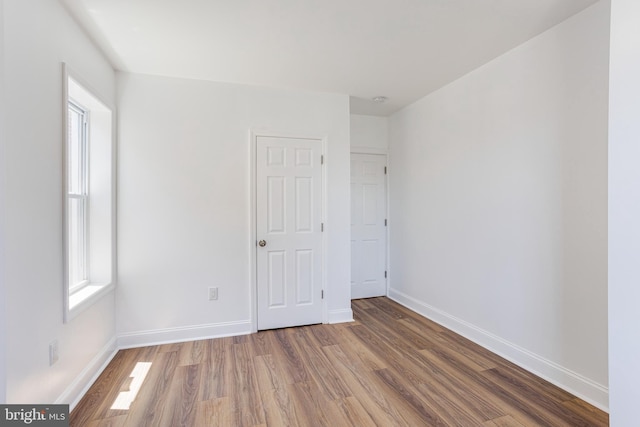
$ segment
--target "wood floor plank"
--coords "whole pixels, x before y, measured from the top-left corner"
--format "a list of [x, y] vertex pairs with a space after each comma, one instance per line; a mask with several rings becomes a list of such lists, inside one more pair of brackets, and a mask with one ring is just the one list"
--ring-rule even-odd
[[446, 361], [433, 354], [431, 350], [420, 350], [421, 357], [421, 361], [430, 374], [431, 379], [445, 390], [443, 393], [451, 393], [458, 401], [462, 402], [469, 412], [476, 415], [481, 419], [487, 420], [500, 417], [509, 412], [512, 409], [501, 400], [489, 393], [481, 393], [471, 387], [470, 379]]
[[349, 355], [353, 363], [357, 363], [360, 368], [372, 371], [386, 368], [387, 364], [372, 351], [371, 347], [362, 343], [353, 336], [350, 327], [343, 327], [336, 330], [339, 344], [343, 352]]
[[[131, 349], [119, 352], [72, 412], [69, 425], [78, 427], [203, 426], [401, 426], [480, 426], [487, 427], [588, 426], [603, 427], [608, 425], [609, 415], [464, 338], [386, 298], [353, 301], [354, 322], [332, 325], [320, 325], [264, 331], [256, 334]], [[138, 393], [128, 409], [112, 406], [120, 393], [132, 394], [140, 383], [139, 375], [131, 379], [133, 369], [141, 363], [152, 363]]]
[[287, 383], [283, 378], [284, 377], [278, 365], [271, 354], [267, 354], [254, 357], [254, 364], [258, 385], [261, 390], [275, 390], [284, 388]]
[[439, 334], [445, 347], [450, 349], [475, 361], [477, 364], [482, 366], [486, 369], [494, 368], [508, 362], [506, 360], [499, 358], [488, 350], [457, 334], [444, 328]]
[[[479, 372], [469, 368], [463, 363], [458, 360], [457, 357], [445, 351], [440, 351], [437, 356], [442, 366], [448, 366], [448, 372], [455, 376], [465, 383], [472, 387], [473, 394], [482, 395], [491, 399], [491, 403], [495, 405], [506, 415], [511, 414], [520, 422], [522, 422], [526, 425], [566, 425], [562, 422], [557, 420], [551, 415], [530, 404], [525, 396], [510, 393], [503, 388], [498, 386], [483, 375], [489, 370]], [[433, 353], [433, 349], [429, 352]]]
[[[433, 388], [437, 388], [439, 393], [446, 394], [454, 406], [465, 405], [472, 410], [469, 412], [474, 415], [478, 421], [483, 421], [498, 416], [501, 412], [493, 405], [483, 400], [476, 397], [469, 399], [469, 394], [465, 392], [466, 388], [463, 384], [464, 380], [459, 381], [453, 380], [434, 364], [415, 354], [415, 347], [413, 352], [403, 350], [404, 357], [411, 360], [411, 363], [415, 364], [417, 369], [412, 370], [408, 369], [410, 365], [405, 359], [396, 369], [402, 372], [406, 377], [410, 379], [424, 372], [429, 372], [431, 379], [436, 381], [429, 381], [429, 378], [424, 378], [417, 380], [423, 382]], [[386, 336], [390, 336], [395, 325], [387, 323], [379, 327], [388, 329], [379, 331]], [[472, 366], [475, 370], [480, 370], [483, 368], [470, 359], [466, 359], [468, 365]], [[399, 355], [393, 355], [392, 360], [396, 361], [400, 359]], [[423, 346], [417, 345], [416, 347], [420, 353]], [[366, 336], [362, 338], [366, 341], [371, 340]], [[383, 352], [389, 354], [391, 350], [387, 349]], [[382, 345], [376, 344], [377, 349]], [[434, 342], [434, 348], [438, 347]], [[403, 334], [405, 338], [408, 336]]]
[[[448, 346], [435, 346], [428, 351], [433, 354], [437, 356], [442, 360], [446, 360], [450, 362], [454, 359], [456, 365], [460, 363], [465, 365], [469, 369], [479, 372], [484, 371], [488, 369], [493, 369], [497, 366], [493, 366], [488, 368], [486, 364], [479, 364], [474, 357], [470, 356], [468, 352], [463, 353], [454, 351]], [[452, 354], [455, 354], [455, 358], [451, 357]]]
[[[510, 363], [505, 360], [495, 364], [497, 366], [489, 369], [497, 369], [508, 374], [510, 378], [521, 383], [526, 383], [536, 393], [544, 396], [548, 396], [552, 399], [562, 402], [575, 397], [563, 390]], [[462, 363], [468, 368], [479, 372], [484, 369], [468, 358], [468, 353], [462, 353], [454, 351], [446, 347], [439, 347], [429, 351], [441, 360], [448, 360], [450, 364], [454, 364], [453, 359], [458, 363]]]
[[297, 425], [304, 426], [333, 426], [344, 425], [344, 421], [339, 417], [336, 403], [325, 396], [314, 381], [311, 380], [287, 385], [289, 395], [295, 403], [295, 407], [300, 409], [295, 412]]
[[523, 425], [510, 416], [508, 415], [488, 421], [482, 424], [485, 427], [524, 427]]
[[204, 401], [225, 397], [229, 395], [229, 388], [232, 383], [232, 371], [233, 361], [232, 352], [233, 338], [220, 338], [213, 340], [208, 340], [208, 349], [206, 359], [202, 362], [203, 368], [201, 372], [202, 378], [200, 382], [201, 386], [199, 400]]
[[422, 384], [431, 384], [435, 370], [432, 366], [424, 363], [420, 356], [420, 349], [410, 352], [396, 347], [393, 342], [388, 342], [384, 340], [377, 340], [375, 335], [371, 334], [368, 330], [361, 325], [352, 327], [353, 334], [363, 343], [371, 343], [379, 357], [383, 358], [386, 364], [396, 372], [402, 375], [405, 380], [415, 386]]
[[495, 368], [507, 374], [516, 380], [526, 383], [535, 390], [535, 392], [549, 397], [560, 402], [565, 402], [576, 398], [568, 392], [540, 378], [535, 377], [536, 381], [532, 381], [532, 374], [521, 368], [509, 362], [505, 361], [505, 363], [499, 363]]
[[594, 426], [599, 427], [605, 427], [609, 425], [609, 418], [606, 413], [583, 401], [577, 398], [572, 399], [562, 403], [565, 407], [593, 423]]
[[107, 418], [106, 413], [109, 409], [108, 403], [114, 400], [129, 377], [129, 373], [133, 367], [135, 358], [129, 356], [134, 352], [139, 353], [139, 351], [133, 350], [125, 351], [124, 350], [117, 353], [90, 389], [84, 396], [70, 415], [70, 423], [77, 425], [88, 425], [93, 419], [103, 419]]
[[498, 366], [495, 355], [491, 354], [487, 358], [487, 351], [481, 347], [462, 337], [455, 335], [455, 339], [451, 339], [451, 332], [441, 327], [435, 328], [433, 322], [426, 319], [418, 320], [411, 318], [401, 319], [402, 325], [415, 332], [427, 335], [427, 338], [434, 343], [433, 347], [442, 348], [448, 348], [466, 356], [470, 360], [485, 369], [493, 368]]
[[380, 298], [370, 298], [369, 301], [373, 307], [377, 310], [386, 314], [391, 318], [399, 320], [409, 317], [411, 312], [407, 310], [403, 307], [398, 304], [389, 304], [387, 301]]
[[[127, 414], [126, 411], [111, 408], [120, 393], [127, 390], [131, 382], [131, 378], [132, 372], [139, 362], [147, 363], [151, 362], [157, 353], [157, 347], [144, 347], [139, 348], [123, 350], [118, 353], [101, 376], [87, 394], [89, 397], [88, 401], [94, 404], [85, 412], [93, 412], [92, 419], [105, 419]], [[87, 419], [81, 420], [72, 420], [80, 425], [89, 421]], [[109, 382], [112, 385], [107, 389], [103, 389], [101, 385]], [[97, 397], [92, 400], [91, 395], [97, 392]], [[79, 403], [83, 404], [88, 402], [84, 399]], [[79, 414], [86, 411], [78, 411]]]
[[153, 360], [151, 367], [140, 391], [131, 405], [129, 410], [129, 414], [126, 420], [126, 425], [139, 426], [159, 426], [162, 415], [168, 395], [168, 391], [170, 387], [173, 376], [178, 363], [178, 354], [175, 352], [158, 354]]
[[[476, 425], [488, 419], [498, 416], [501, 412], [481, 397], [476, 397], [472, 400], [468, 399], [465, 391], [468, 386], [450, 377], [436, 365], [431, 363], [428, 359], [422, 358], [417, 349], [412, 352], [394, 353], [393, 349], [384, 347], [386, 343], [377, 343], [371, 336], [361, 335], [363, 341], [372, 343], [377, 349], [390, 356], [387, 364], [392, 367], [416, 387], [421, 390], [425, 390], [421, 397], [433, 407], [437, 407], [441, 413], [453, 415], [454, 419], [448, 421], [455, 425]], [[446, 400], [438, 397], [446, 395]], [[354, 326], [353, 331], [361, 330]], [[475, 410], [476, 406], [482, 409]], [[432, 393], [434, 389], [438, 393]]]
[[195, 422], [194, 426], [222, 427], [235, 426], [240, 425], [236, 422], [235, 413], [232, 409], [231, 398], [227, 397], [222, 397], [220, 398], [198, 402], [196, 410]]
[[362, 313], [367, 315], [367, 321], [371, 321], [372, 319], [377, 322], [377, 325], [387, 329], [387, 333], [391, 332], [392, 334], [386, 336], [389, 338], [393, 337], [395, 341], [396, 345], [400, 345], [404, 346], [404, 349], [418, 350], [423, 349], [429, 349], [440, 344], [433, 340], [422, 330], [421, 332], [411, 330], [411, 328], [393, 327], [401, 321], [405, 320], [405, 317], [394, 321], [393, 318], [385, 318], [386, 314], [384, 312], [373, 310], [364, 310]]
[[437, 413], [446, 421], [448, 425], [464, 427], [475, 425], [479, 425], [486, 421], [487, 419], [482, 412], [470, 410], [465, 400], [461, 399], [458, 395], [443, 387], [439, 384], [435, 382], [430, 384], [419, 384], [415, 387], [421, 392], [421, 398], [428, 402], [431, 407], [435, 408]]
[[162, 344], [157, 346], [157, 352], [160, 353], [172, 352], [176, 352], [180, 351], [181, 348], [183, 343], [170, 343], [166, 344]]
[[350, 396], [337, 400], [336, 405], [341, 414], [341, 418], [345, 420], [345, 424], [348, 425], [366, 427], [374, 427], [378, 425], [372, 418], [371, 416], [362, 405], [356, 397]]
[[316, 384], [320, 387], [325, 395], [331, 400], [343, 399], [352, 395], [350, 391], [339, 376], [332, 367], [322, 350], [322, 348], [311, 333], [307, 328], [292, 328], [287, 331], [288, 335], [292, 338], [291, 340], [297, 351], [306, 362], [309, 371]]
[[205, 359], [207, 358], [208, 346], [208, 340], [199, 340], [197, 341], [193, 341], [182, 343], [179, 349], [179, 357], [178, 364], [179, 366], [194, 365], [201, 363]]
[[412, 414], [405, 413], [401, 413], [398, 409], [388, 398], [382, 390], [372, 379], [375, 375], [374, 371], [365, 370], [361, 369], [359, 363], [354, 361], [346, 354], [342, 350], [340, 346], [327, 346], [322, 349], [327, 355], [332, 364], [343, 379], [353, 394], [376, 422], [380, 425], [414, 426], [419, 425], [420, 419]]
[[388, 387], [389, 395], [395, 402], [406, 410], [414, 412], [422, 420], [422, 424], [432, 426], [446, 426], [441, 414], [436, 413], [424, 400], [419, 399], [413, 387], [399, 377], [389, 369], [382, 369], [375, 372], [382, 383]]
[[[490, 410], [491, 406], [486, 407], [485, 411], [469, 411], [465, 401], [459, 398], [448, 384], [446, 379], [438, 381], [432, 381], [435, 369], [431, 366], [423, 363], [419, 355], [419, 345], [411, 352], [395, 348], [391, 342], [377, 341], [375, 337], [368, 333], [366, 328], [361, 325], [350, 328], [361, 341], [371, 343], [380, 353], [381, 357], [386, 357], [389, 365], [406, 380], [405, 385], [412, 388], [413, 394], [417, 394], [421, 401], [434, 410], [441, 417], [444, 424], [462, 426], [477, 425], [499, 413], [494, 410], [488, 414], [484, 413]], [[392, 328], [392, 326], [384, 325], [379, 325], [380, 328]], [[391, 335], [392, 331], [386, 330], [384, 335]]]
[[[365, 317], [369, 316], [367, 320], [367, 326], [352, 327], [353, 331], [365, 342], [370, 342], [378, 349], [384, 348], [385, 344], [393, 346], [395, 348], [386, 348], [382, 353], [392, 355], [390, 361], [396, 361], [394, 368], [398, 369], [410, 381], [414, 381], [415, 371], [411, 371], [407, 362], [403, 360], [402, 364], [396, 364], [400, 356], [394, 353], [397, 341], [397, 337], [388, 323], [390, 319], [386, 322], [378, 322], [374, 316], [368, 311], [359, 313], [359, 315]], [[529, 404], [527, 400], [510, 398], [509, 402], [517, 414], [535, 423], [551, 423], [557, 425], [570, 425], [576, 423], [575, 425], [582, 425], [579, 417], [573, 417], [565, 411], [559, 418], [558, 413], [563, 411], [556, 406], [543, 407]], [[486, 382], [484, 378], [479, 378], [477, 370], [472, 369], [460, 362], [459, 357], [465, 357], [459, 354], [452, 358], [442, 349], [433, 349], [430, 351], [438, 351], [442, 357], [447, 358], [448, 363], [455, 363], [457, 371], [465, 373], [464, 381], [469, 382], [473, 379], [479, 386], [478, 393], [492, 389], [495, 385]], [[402, 351], [407, 356], [406, 348]], [[385, 337], [380, 340], [377, 336]], [[395, 318], [402, 319], [399, 315]]]
[[246, 343], [249, 338], [248, 339], [248, 335], [238, 335], [240, 336], [235, 336], [230, 338], [232, 339], [234, 344], [241, 344]]
[[265, 392], [261, 393], [263, 401], [265, 416], [265, 424], [269, 426], [295, 426], [300, 425], [298, 413], [296, 409], [296, 405], [291, 396], [288, 389], [290, 385], [286, 384], [281, 388], [272, 389]]
[[307, 328], [311, 332], [322, 347], [327, 346], [339, 344], [336, 336], [336, 332], [344, 327], [339, 323], [338, 325], [312, 325]]
[[87, 427], [121, 427], [125, 426], [127, 415], [122, 415], [120, 416], [112, 417], [98, 420], [94, 420], [84, 425]]
[[[370, 308], [374, 307], [371, 302], [375, 300], [375, 298], [363, 298], [365, 299], [360, 299], [356, 300], [357, 302], [357, 308], [361, 308], [363, 309]], [[354, 304], [352, 304], [352, 308], [356, 308]]]
[[230, 391], [230, 396], [232, 399], [232, 407], [236, 414], [236, 420], [241, 425], [258, 425], [265, 422], [265, 417], [260, 392], [257, 385], [257, 381], [254, 364], [249, 351], [248, 344], [246, 342], [238, 344], [233, 344], [233, 376], [231, 380]]
[[309, 374], [308, 370], [293, 344], [291, 341], [291, 337], [287, 334], [287, 329], [279, 329], [274, 331], [272, 344], [274, 347], [274, 353], [276, 357], [280, 362], [281, 368], [285, 371], [290, 383], [305, 382], [309, 380]]
[[248, 335], [247, 337], [252, 355], [256, 356], [260, 356], [270, 354], [274, 351], [271, 346], [271, 341], [267, 339], [270, 331], [264, 331], [264, 333], [259, 333]]
[[482, 374], [489, 378], [493, 383], [511, 394], [522, 396], [529, 406], [531, 411], [546, 416], [548, 420], [552, 420], [554, 425], [565, 425], [573, 427], [585, 427], [593, 425], [581, 416], [569, 410], [559, 402], [554, 400], [550, 397], [539, 394], [531, 387], [530, 383], [521, 381], [505, 373], [498, 368], [494, 368], [483, 372]]
[[174, 373], [160, 421], [159, 425], [178, 426], [191, 426], [195, 424], [196, 408], [196, 399], [198, 395], [201, 366], [198, 364], [195, 365], [177, 366]]

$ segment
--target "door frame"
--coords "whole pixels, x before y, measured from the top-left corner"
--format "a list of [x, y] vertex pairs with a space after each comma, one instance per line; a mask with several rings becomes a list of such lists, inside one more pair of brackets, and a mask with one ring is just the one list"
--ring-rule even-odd
[[[319, 140], [321, 144], [321, 154], [324, 158], [324, 163], [321, 169], [321, 193], [320, 197], [321, 209], [321, 221], [327, 228], [327, 174], [326, 170], [327, 158], [326, 152], [327, 142], [327, 136], [300, 132], [275, 131], [267, 130], [250, 129], [249, 134], [250, 168], [249, 191], [250, 202], [249, 227], [250, 232], [249, 239], [250, 279], [250, 303], [251, 333], [258, 332], [257, 269], [257, 149], [257, 138], [262, 137]], [[324, 294], [322, 301], [322, 324], [328, 323], [328, 306], [327, 301], [330, 296], [327, 288], [327, 268], [326, 264], [327, 232], [322, 232], [321, 246], [321, 259], [322, 275], [321, 284]]]
[[379, 148], [357, 147], [352, 147], [350, 151], [350, 156], [353, 154], [368, 154], [384, 156], [387, 171], [384, 182], [385, 188], [385, 213], [387, 221], [386, 233], [385, 268], [387, 272], [386, 283], [386, 290], [385, 295], [389, 297], [389, 292], [391, 288], [391, 283], [392, 273], [390, 263], [390, 232], [392, 224], [392, 221], [390, 217], [389, 188], [389, 178], [390, 174], [388, 150]]

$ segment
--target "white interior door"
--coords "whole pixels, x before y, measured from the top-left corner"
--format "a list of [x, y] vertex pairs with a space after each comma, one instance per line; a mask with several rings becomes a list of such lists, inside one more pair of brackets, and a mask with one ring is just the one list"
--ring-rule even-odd
[[352, 299], [373, 297], [386, 295], [386, 254], [387, 250], [386, 215], [386, 156], [373, 154], [355, 154], [351, 155], [351, 293]]
[[322, 234], [321, 225], [322, 177], [321, 164], [322, 140], [267, 137], [259, 136], [256, 140], [256, 197], [257, 267], [257, 325], [259, 330], [311, 324], [322, 322]]

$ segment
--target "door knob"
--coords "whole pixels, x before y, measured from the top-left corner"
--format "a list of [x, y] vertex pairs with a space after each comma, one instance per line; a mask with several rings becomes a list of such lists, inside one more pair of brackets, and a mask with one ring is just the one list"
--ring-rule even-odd
[[262, 247], [266, 246], [266, 241], [264, 240], [260, 240], [258, 243], [259, 246]]

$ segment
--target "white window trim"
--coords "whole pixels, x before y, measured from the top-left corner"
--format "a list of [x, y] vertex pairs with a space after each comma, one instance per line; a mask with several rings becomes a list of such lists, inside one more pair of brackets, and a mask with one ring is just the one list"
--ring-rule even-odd
[[[116, 157], [115, 129], [116, 117], [115, 108], [107, 102], [81, 78], [64, 63], [62, 65], [63, 89], [62, 93], [63, 147], [63, 204], [63, 279], [63, 320], [66, 324], [115, 288], [116, 272]], [[95, 281], [87, 280], [73, 287], [70, 293], [68, 263], [69, 246], [68, 237], [68, 172], [67, 168], [68, 126], [68, 109], [70, 98], [69, 93], [70, 87], [69, 83], [70, 79], [88, 93], [111, 114], [110, 140], [109, 141], [111, 173], [109, 186], [110, 190], [110, 232], [109, 241], [111, 257], [109, 267], [110, 271], [109, 280], [105, 281]], [[87, 229], [86, 244], [90, 246], [89, 221], [90, 215], [88, 214], [86, 227]], [[85, 267], [90, 269], [89, 260], [85, 260]], [[89, 210], [90, 200], [86, 205]], [[90, 176], [87, 176], [87, 185]], [[71, 101], [78, 103], [76, 99]]]
[[[90, 282], [86, 279], [89, 269], [87, 255], [87, 249], [89, 245], [88, 238], [89, 240], [89, 208], [88, 204], [89, 197], [88, 190], [89, 186], [88, 181], [88, 167], [87, 165], [89, 157], [88, 148], [89, 143], [88, 138], [89, 112], [76, 100], [69, 98], [67, 104], [67, 113], [70, 108], [76, 110], [82, 114], [83, 121], [82, 126], [83, 138], [83, 144], [81, 148], [82, 165], [80, 189], [79, 193], [70, 193], [67, 187], [66, 194], [66, 207], [68, 208], [69, 199], [77, 199], [83, 201], [83, 222], [82, 239], [83, 241], [82, 254], [83, 259], [81, 263], [84, 280], [75, 284], [68, 283], [68, 291], [70, 296], [79, 291]], [[65, 173], [66, 180], [68, 178], [68, 169]], [[65, 154], [65, 162], [70, 161]], [[67, 128], [66, 134], [69, 138], [69, 132]], [[69, 304], [71, 308], [75, 304]], [[66, 249], [68, 256], [68, 246]], [[66, 265], [68, 269], [68, 259]], [[64, 122], [68, 125], [69, 121]], [[68, 140], [66, 144], [68, 148]], [[67, 214], [64, 215], [68, 219]], [[68, 187], [68, 182], [65, 186]]]

